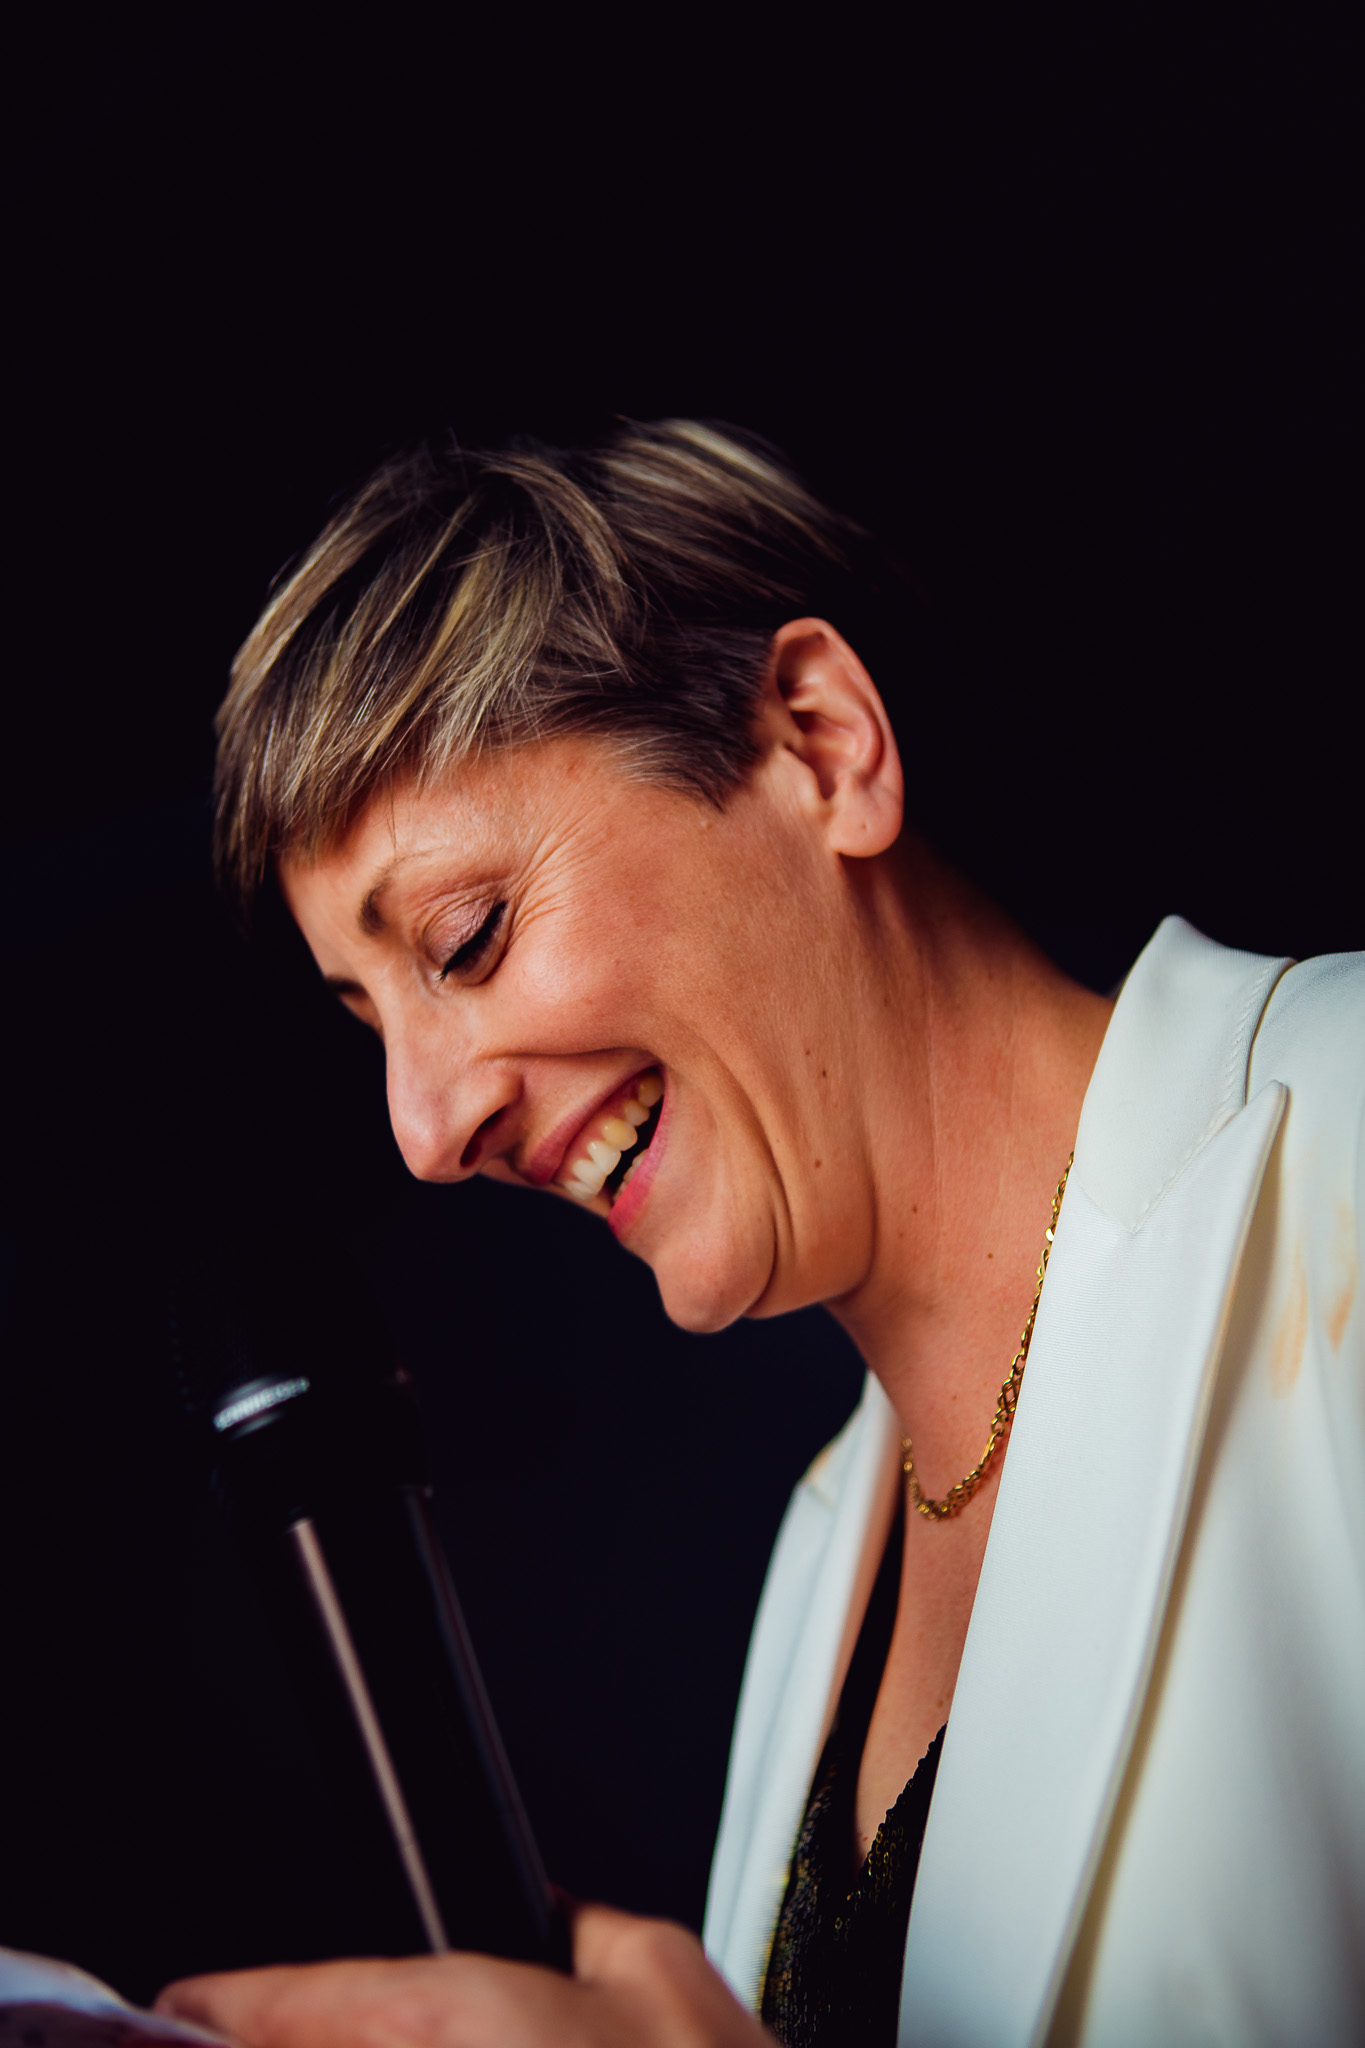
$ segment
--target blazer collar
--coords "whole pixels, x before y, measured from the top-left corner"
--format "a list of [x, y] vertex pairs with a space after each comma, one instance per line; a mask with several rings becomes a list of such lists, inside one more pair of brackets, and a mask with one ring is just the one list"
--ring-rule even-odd
[[1251, 1044], [1273, 987], [1292, 962], [1238, 952], [1208, 941], [1180, 917], [1166, 917], [1125, 981], [1083, 1104], [1071, 1181], [1084, 1186], [1098, 1207], [1131, 1231], [1137, 1231], [1197, 1153], [1245, 1104]]
[[1088, 1092], [956, 1689], [922, 1856], [907, 1944], [899, 2038], [944, 2048], [1026, 2048], [1046, 2034], [1140, 1713], [1183, 1530], [1233, 1284], [1285, 1093], [1275, 1084], [1245, 1104], [1250, 1044], [1273, 986], [1288, 964], [1217, 948], [1178, 919], [1167, 919], [1135, 966], [1121, 994]]

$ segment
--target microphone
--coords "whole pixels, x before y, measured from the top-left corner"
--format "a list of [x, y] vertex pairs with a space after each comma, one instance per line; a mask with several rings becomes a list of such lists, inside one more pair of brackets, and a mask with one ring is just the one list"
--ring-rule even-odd
[[212, 1360], [185, 1365], [187, 1321], [181, 1306], [177, 1365], [188, 1406], [211, 1425], [218, 1487], [235, 1535], [315, 1717], [360, 1757], [422, 1939], [433, 1953], [458, 1948], [568, 1969], [569, 1941], [564, 1915], [548, 1881], [494, 1718], [433, 1517], [420, 1426], [406, 1374], [344, 1368], [330, 1355], [315, 1367], [307, 1350], [281, 1361], [278, 1343], [253, 1343], [231, 1316], [213, 1319]]

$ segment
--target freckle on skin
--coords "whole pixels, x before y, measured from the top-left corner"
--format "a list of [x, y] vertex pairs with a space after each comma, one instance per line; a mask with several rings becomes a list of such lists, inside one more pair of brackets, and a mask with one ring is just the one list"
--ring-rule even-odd
[[814, 1167], [818, 1169], [822, 1166], [822, 1161], [818, 1158], [814, 1160]]

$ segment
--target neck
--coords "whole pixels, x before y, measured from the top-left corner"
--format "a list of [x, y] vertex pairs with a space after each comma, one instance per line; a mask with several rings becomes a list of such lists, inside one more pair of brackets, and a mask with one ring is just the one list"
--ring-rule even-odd
[[858, 1284], [830, 1305], [887, 1391], [913, 1444], [925, 1493], [943, 1494], [977, 1461], [1029, 1307], [1055, 1188], [1074, 1144], [1082, 1102], [1113, 1005], [1063, 976], [1016, 926], [922, 846], [911, 841], [869, 879], [871, 927], [886, 988], [865, 1049], [867, 1158], [872, 1178], [875, 1227], [870, 1262]]

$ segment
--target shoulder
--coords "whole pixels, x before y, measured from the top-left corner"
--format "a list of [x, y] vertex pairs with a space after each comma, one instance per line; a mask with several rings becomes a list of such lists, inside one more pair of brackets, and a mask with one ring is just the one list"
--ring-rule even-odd
[[1305, 1092], [1315, 1102], [1334, 1101], [1338, 1106], [1365, 1101], [1365, 951], [1322, 956], [1292, 966], [1280, 977], [1265, 1008], [1253, 1043], [1250, 1075], [1251, 1091], [1273, 1079]]
[[1337, 1210], [1338, 1231], [1343, 1208], [1353, 1213], [1353, 1236], [1365, 1241], [1365, 978], [1365, 952], [1324, 956], [1298, 964], [1282, 974], [1267, 1005], [1253, 1044], [1248, 1077], [1248, 1096], [1276, 1081], [1286, 1088], [1288, 1098], [1284, 1132], [1285, 1168], [1302, 1185], [1301, 1199], [1311, 1199], [1314, 1190]]
[[1262, 1279], [1266, 1301], [1270, 1384], [1282, 1394], [1296, 1382], [1302, 1362], [1316, 1357], [1322, 1369], [1322, 1396], [1336, 1423], [1338, 1452], [1348, 1430], [1365, 1430], [1365, 1291], [1361, 1287], [1365, 1258], [1365, 953], [1309, 959], [1283, 973], [1266, 1008], [1252, 1048], [1248, 1095], [1278, 1083], [1287, 1098], [1276, 1158], [1267, 1176], [1262, 1221], [1249, 1246], [1248, 1270]]

